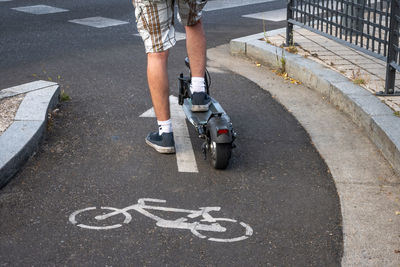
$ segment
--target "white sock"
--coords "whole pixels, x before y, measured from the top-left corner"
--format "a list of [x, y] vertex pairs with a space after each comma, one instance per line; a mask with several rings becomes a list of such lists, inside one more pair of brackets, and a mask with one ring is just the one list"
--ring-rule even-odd
[[190, 89], [192, 93], [197, 92], [205, 92], [205, 81], [204, 77], [193, 77], [192, 76], [191, 81]]
[[166, 121], [158, 121], [157, 119], [157, 121], [159, 128], [159, 135], [162, 135], [162, 133], [171, 133], [172, 131], [172, 123], [170, 119]]

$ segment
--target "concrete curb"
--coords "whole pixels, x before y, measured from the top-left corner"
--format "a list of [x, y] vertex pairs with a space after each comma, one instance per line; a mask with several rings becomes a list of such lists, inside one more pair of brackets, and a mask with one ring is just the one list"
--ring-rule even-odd
[[0, 188], [4, 186], [17, 172], [20, 168], [36, 150], [46, 131], [47, 116], [48, 110], [52, 109], [59, 102], [60, 89], [59, 85], [55, 83], [43, 81], [36, 81], [34, 82], [1, 90], [0, 93], [0, 98], [8, 97], [24, 93], [26, 94], [19, 107], [13, 122], [10, 126], [0, 137]]
[[[354, 84], [344, 76], [313, 61], [305, 58], [299, 55], [289, 53], [285, 50], [271, 45], [260, 39], [264, 37], [264, 33], [257, 34], [232, 40], [230, 43], [231, 54], [237, 54], [244, 55], [266, 65], [277, 68], [282, 55], [286, 58], [286, 71], [290, 77], [300, 81], [305, 85], [314, 90], [320, 93], [331, 103], [350, 116], [353, 122], [362, 127], [369, 137], [390, 163], [396, 172], [400, 174], [400, 118], [396, 117], [391, 109], [376, 97], [363, 88]], [[281, 33], [285, 28], [266, 33], [270, 36], [277, 33]]]

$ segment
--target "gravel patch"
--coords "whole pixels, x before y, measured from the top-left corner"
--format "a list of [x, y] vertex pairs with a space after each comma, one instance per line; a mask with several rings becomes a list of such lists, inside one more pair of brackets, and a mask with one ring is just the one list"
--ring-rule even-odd
[[14, 119], [15, 116], [19, 106], [24, 98], [25, 94], [21, 94], [16, 96], [3, 99], [0, 100], [0, 135], [13, 123]]

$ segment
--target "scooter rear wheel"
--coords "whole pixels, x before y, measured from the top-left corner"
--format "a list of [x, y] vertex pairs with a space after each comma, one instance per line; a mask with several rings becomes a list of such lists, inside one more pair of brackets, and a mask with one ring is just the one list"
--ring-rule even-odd
[[229, 163], [230, 158], [231, 156], [232, 148], [232, 144], [228, 143], [219, 143], [211, 142], [210, 148], [211, 156], [211, 163], [214, 168], [219, 169], [226, 169]]

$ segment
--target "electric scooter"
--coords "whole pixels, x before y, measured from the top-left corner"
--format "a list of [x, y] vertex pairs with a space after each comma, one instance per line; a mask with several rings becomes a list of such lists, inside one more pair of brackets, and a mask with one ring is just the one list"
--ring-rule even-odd
[[[191, 74], [185, 77], [182, 72], [178, 78], [179, 82], [179, 105], [181, 105], [188, 121], [194, 126], [200, 138], [205, 139], [204, 143], [202, 145], [202, 151], [205, 160], [207, 157], [207, 152], [209, 152], [212, 166], [217, 169], [224, 169], [228, 166], [232, 151], [235, 146], [233, 143], [236, 138], [236, 134], [233, 128], [229, 117], [218, 102], [210, 96], [211, 100], [211, 103], [208, 111], [202, 112], [193, 112], [191, 109], [191, 90], [190, 92]], [[206, 69], [205, 79], [206, 83], [206, 91], [209, 96], [210, 94], [211, 78], [209, 73]], [[189, 60], [186, 56], [185, 63], [190, 72]]]

